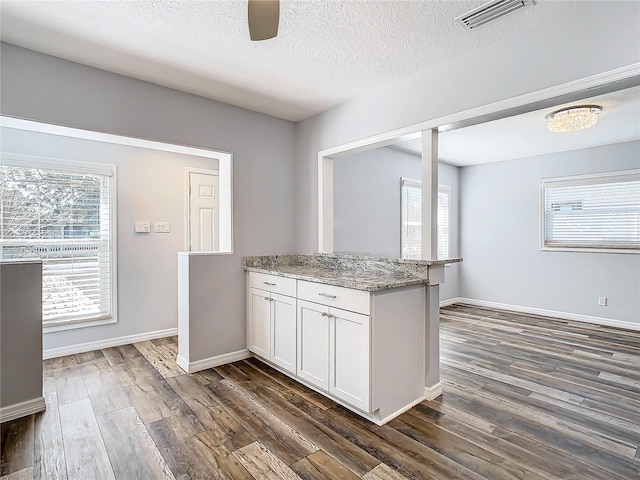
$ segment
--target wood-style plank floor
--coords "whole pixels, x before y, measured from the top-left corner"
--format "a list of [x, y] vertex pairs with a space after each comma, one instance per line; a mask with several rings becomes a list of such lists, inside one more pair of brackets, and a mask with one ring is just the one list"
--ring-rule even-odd
[[318, 479], [597, 479], [640, 479], [640, 333], [461, 305], [441, 309], [441, 366], [444, 394], [435, 401], [421, 404], [382, 427], [373, 425], [252, 358], [187, 376], [174, 363], [177, 347], [174, 337], [45, 361], [44, 388], [48, 411], [2, 424], [0, 473], [3, 479]]

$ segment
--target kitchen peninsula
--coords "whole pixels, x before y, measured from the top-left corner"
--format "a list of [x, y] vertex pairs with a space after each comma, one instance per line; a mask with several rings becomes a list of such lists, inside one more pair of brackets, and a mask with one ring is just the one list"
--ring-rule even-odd
[[444, 281], [444, 264], [462, 261], [458, 259], [434, 261], [328, 254], [310, 255], [281, 255], [245, 257], [243, 262], [247, 277], [247, 348], [256, 356], [277, 369], [377, 424], [381, 425], [428, 397], [433, 398], [440, 393], [439, 378], [435, 389], [427, 383], [429, 363], [435, 357], [429, 353], [430, 336], [437, 335], [437, 297], [430, 307], [429, 287]]

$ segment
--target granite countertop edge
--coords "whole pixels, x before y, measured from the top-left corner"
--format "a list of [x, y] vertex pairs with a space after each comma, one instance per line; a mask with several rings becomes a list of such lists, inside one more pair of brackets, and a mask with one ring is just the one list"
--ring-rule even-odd
[[392, 278], [388, 276], [378, 276], [372, 275], [368, 278], [375, 279], [379, 281], [364, 280], [355, 278], [340, 278], [340, 276], [346, 272], [342, 270], [328, 269], [326, 275], [308, 275], [283, 271], [282, 269], [275, 269], [252, 267], [244, 267], [245, 271], [269, 274], [284, 277], [343, 287], [372, 292], [395, 288], [399, 288], [423, 284], [428, 284], [428, 279], [415, 276], [400, 277]]
[[454, 258], [439, 260], [416, 260], [356, 255], [341, 254], [316, 254], [308, 255], [296, 254], [249, 256], [243, 258], [243, 266], [245, 271], [262, 273], [306, 281], [373, 292], [383, 290], [429, 284], [429, 270], [433, 268], [442, 268], [445, 264], [461, 262], [462, 258]]

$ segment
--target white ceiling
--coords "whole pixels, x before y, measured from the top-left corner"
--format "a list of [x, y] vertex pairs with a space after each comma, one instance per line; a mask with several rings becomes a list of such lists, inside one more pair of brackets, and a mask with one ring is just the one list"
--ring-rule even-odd
[[[640, 140], [640, 87], [632, 88], [553, 107], [446, 132], [439, 134], [438, 152], [439, 160], [458, 166], [465, 166], [521, 158], [557, 152], [568, 151], [636, 140]], [[567, 133], [555, 133], [548, 131], [545, 115], [559, 108], [579, 104], [594, 104], [604, 107], [596, 126], [582, 131]], [[398, 143], [395, 147], [421, 156], [421, 139]]]
[[535, 7], [509, 15], [470, 34], [454, 23], [454, 18], [486, 1], [390, 0], [281, 0], [280, 30], [277, 39], [252, 43], [248, 36], [246, 0], [190, 1], [23, 1], [1, 0], [0, 32], [3, 41], [70, 60], [294, 121], [307, 118], [356, 96], [415, 73], [436, 63], [499, 41], [508, 41], [509, 36], [553, 19], [570, 21], [577, 3], [537, 0]]

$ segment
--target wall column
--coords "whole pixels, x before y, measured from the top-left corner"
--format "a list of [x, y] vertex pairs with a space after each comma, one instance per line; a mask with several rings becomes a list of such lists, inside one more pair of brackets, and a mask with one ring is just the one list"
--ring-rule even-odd
[[[437, 260], [437, 214], [438, 192], [438, 133], [437, 129], [422, 131], [422, 213], [421, 248], [423, 260]], [[425, 396], [429, 401], [442, 394], [442, 387], [440, 382], [439, 359], [439, 285], [443, 271], [436, 274], [430, 270], [429, 275], [430, 279], [429, 284], [426, 288], [425, 322]]]
[[421, 258], [424, 260], [437, 260], [437, 207], [438, 185], [438, 133], [437, 129], [422, 131], [422, 223], [421, 248], [422, 254]]

